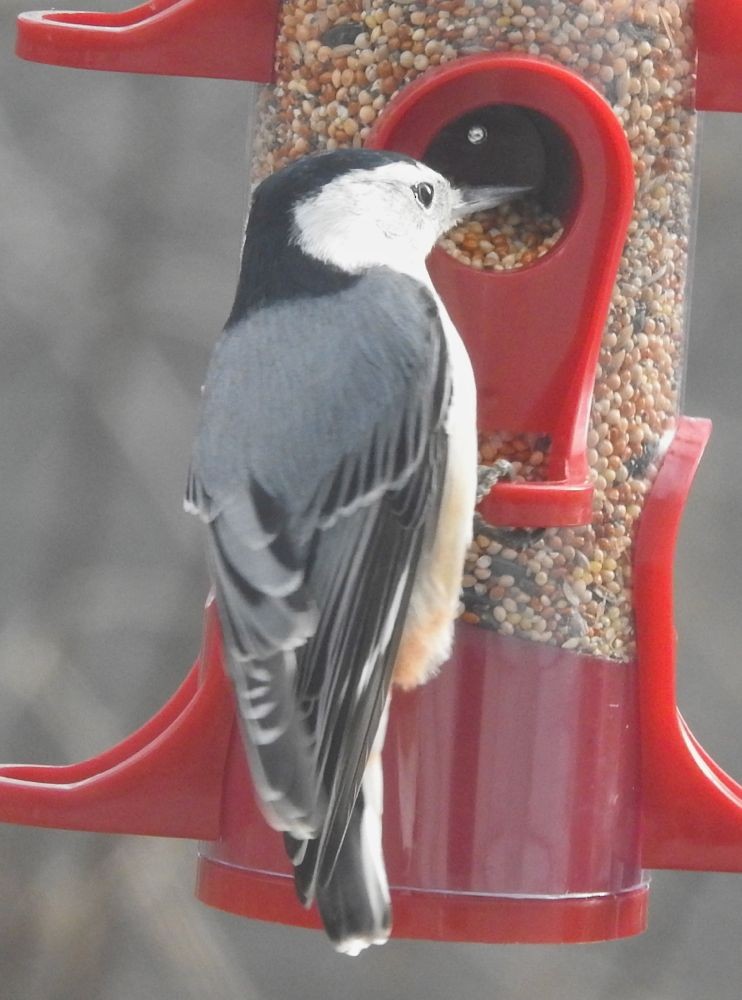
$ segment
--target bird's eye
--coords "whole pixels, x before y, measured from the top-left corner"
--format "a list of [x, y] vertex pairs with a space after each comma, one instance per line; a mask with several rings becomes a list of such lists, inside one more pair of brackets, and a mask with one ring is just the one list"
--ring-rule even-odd
[[425, 208], [429, 208], [433, 201], [434, 195], [434, 187], [429, 183], [423, 182], [413, 186], [412, 189], [414, 195], [417, 201]]

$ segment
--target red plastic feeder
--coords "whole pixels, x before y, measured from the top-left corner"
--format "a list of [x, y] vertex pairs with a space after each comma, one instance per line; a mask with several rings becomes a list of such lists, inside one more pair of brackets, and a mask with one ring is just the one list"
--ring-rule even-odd
[[[672, 588], [674, 547], [682, 509], [711, 425], [680, 417], [645, 502], [632, 554], [637, 653], [633, 663], [613, 662], [460, 625], [452, 663], [428, 687], [394, 698], [385, 752], [384, 846], [394, 905], [395, 936], [497, 942], [577, 942], [637, 934], [646, 926], [647, 866], [742, 871], [742, 788], [700, 749], [676, 708]], [[479, 274], [438, 251], [430, 262], [432, 275], [472, 354], [479, 389], [481, 427], [549, 435], [551, 444], [545, 482], [499, 483], [480, 508], [490, 524], [529, 527], [588, 524], [592, 514], [585, 435], [598, 349], [632, 204], [634, 181], [626, 138], [613, 113], [586, 81], [549, 61], [493, 53], [459, 58], [413, 82], [384, 109], [369, 142], [426, 158], [447, 126], [476, 109], [502, 106], [541, 116], [547, 171], [560, 177], [562, 238], [543, 258], [519, 271]], [[240, 915], [318, 927], [315, 915], [298, 904], [280, 836], [267, 828], [255, 804], [225, 674], [215, 610], [208, 606], [202, 655], [173, 699], [138, 732], [96, 759], [65, 767], [11, 765], [0, 769], [0, 821], [42, 826], [200, 838], [198, 894], [203, 901]], [[21, 15], [17, 52], [26, 59], [91, 68], [270, 81], [280, 6], [273, 0], [155, 0], [122, 14], [46, 12]], [[699, 109], [742, 110], [742, 3], [696, 0]]]
[[86, 12], [53, 10], [24, 13], [19, 16], [16, 52], [21, 58], [55, 65], [102, 70], [267, 82], [272, 77], [278, 0], [151, 0], [141, 5], [121, 12]]

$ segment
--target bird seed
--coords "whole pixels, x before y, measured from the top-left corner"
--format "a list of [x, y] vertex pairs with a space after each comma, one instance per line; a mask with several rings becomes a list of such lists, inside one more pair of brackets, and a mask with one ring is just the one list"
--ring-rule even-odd
[[[696, 121], [693, 100], [695, 55], [690, 0], [429, 0], [340, 0], [286, 0], [281, 9], [274, 83], [261, 91], [253, 150], [254, 178], [259, 179], [309, 151], [362, 146], [379, 114], [398, 91], [429, 69], [471, 54], [486, 52], [527, 53], [562, 65], [581, 75], [608, 101], [628, 137], [635, 175], [635, 204], [599, 354], [587, 448], [595, 494], [593, 522], [586, 527], [512, 531], [476, 519], [474, 540], [465, 569], [462, 618], [503, 633], [603, 657], [626, 660], [634, 654], [631, 578], [631, 542], [660, 456], [662, 438], [677, 416], [684, 361], [688, 254], [694, 186], [693, 169]], [[561, 222], [535, 203], [521, 202], [469, 221], [445, 235], [443, 247], [468, 266], [497, 269], [521, 268], [548, 253], [561, 236]], [[504, 458], [513, 464], [517, 478], [541, 478], [549, 445], [534, 435], [508, 436], [504, 429], [486, 428], [480, 440], [480, 465]], [[469, 141], [483, 142], [483, 135], [469, 126]]]

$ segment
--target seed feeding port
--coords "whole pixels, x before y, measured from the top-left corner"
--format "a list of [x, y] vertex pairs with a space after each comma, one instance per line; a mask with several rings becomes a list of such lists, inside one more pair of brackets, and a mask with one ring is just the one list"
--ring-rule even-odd
[[439, 242], [442, 248], [462, 264], [484, 270], [510, 270], [531, 264], [549, 252], [561, 238], [577, 199], [578, 177], [575, 154], [566, 135], [550, 118], [531, 108], [509, 104], [492, 104], [461, 115], [443, 126], [427, 148], [423, 160], [458, 186], [518, 186], [532, 189], [521, 197], [494, 209], [474, 215], [455, 227]]
[[[633, 202], [634, 181], [628, 142], [612, 110], [590, 85], [575, 74], [540, 58], [492, 53], [467, 56], [431, 72], [408, 85], [379, 118], [366, 142], [372, 147], [394, 149], [425, 159], [459, 183], [532, 184], [536, 192], [530, 199], [502, 207], [494, 227], [477, 217], [447, 234], [445, 243], [429, 256], [429, 273], [469, 351], [477, 384], [480, 431], [549, 436], [550, 446], [539, 480], [497, 482], [478, 510], [489, 524], [523, 528], [588, 524], [592, 516], [592, 490], [586, 454], [587, 423], [599, 348]], [[555, 230], [545, 233], [538, 230], [548, 213], [558, 219]]]
[[546, 151], [539, 126], [541, 121], [547, 121], [543, 116], [526, 108], [500, 104], [481, 108], [457, 118], [444, 126], [429, 146], [424, 156], [427, 163], [447, 176], [453, 183], [461, 185], [521, 185], [531, 187], [538, 191], [543, 187], [546, 174]]

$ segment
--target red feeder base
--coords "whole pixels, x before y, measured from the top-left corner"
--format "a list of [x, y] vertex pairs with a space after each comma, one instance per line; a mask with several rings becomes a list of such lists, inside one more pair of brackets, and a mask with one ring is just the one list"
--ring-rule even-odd
[[[385, 856], [392, 890], [394, 936], [457, 941], [554, 943], [606, 940], [639, 933], [645, 930], [648, 888], [640, 865], [637, 702], [634, 665], [613, 663], [497, 635], [481, 628], [461, 625], [452, 659], [439, 678], [415, 693], [395, 695], [385, 750]], [[305, 910], [298, 901], [280, 835], [269, 831], [256, 805], [236, 728], [228, 752], [219, 840], [201, 845], [197, 894], [202, 901], [240, 915], [306, 927], [319, 927], [315, 910]]]
[[[584, 943], [612, 940], [640, 934], [646, 930], [649, 889], [646, 883], [622, 893], [550, 898], [493, 896], [421, 891], [391, 887], [394, 918], [393, 934], [395, 938], [439, 940], [452, 942], [545, 944]], [[240, 916], [314, 929], [322, 928], [315, 911], [299, 908], [289, 920], [287, 913], [297, 910], [298, 905], [291, 877], [233, 868], [201, 855], [199, 859], [197, 894], [201, 902]]]

